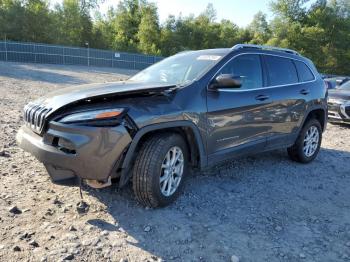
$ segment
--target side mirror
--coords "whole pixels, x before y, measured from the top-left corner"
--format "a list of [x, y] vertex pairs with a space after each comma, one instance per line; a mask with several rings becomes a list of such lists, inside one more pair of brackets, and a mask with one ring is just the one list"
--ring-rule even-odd
[[230, 74], [221, 74], [216, 77], [214, 81], [210, 84], [210, 88], [212, 89], [225, 88], [237, 88], [241, 87], [242, 83], [242, 78], [239, 76], [234, 76]]

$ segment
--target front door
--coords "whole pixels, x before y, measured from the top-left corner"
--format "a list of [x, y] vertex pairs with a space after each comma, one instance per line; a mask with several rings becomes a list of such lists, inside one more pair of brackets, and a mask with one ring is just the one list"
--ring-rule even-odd
[[271, 123], [271, 115], [273, 110], [271, 100], [271, 90], [263, 88], [264, 84], [263, 70], [261, 56], [257, 54], [243, 54], [235, 57], [229, 62], [217, 73], [215, 77], [221, 74], [230, 74], [234, 76], [239, 76], [242, 80], [242, 86], [238, 88], [221, 88], [219, 87], [214, 90], [208, 90], [207, 97], [207, 114], [208, 128], [207, 132], [208, 136], [207, 144], [209, 164], [226, 159], [236, 153], [242, 153], [246, 151], [249, 153], [249, 149], [256, 151], [263, 150], [265, 146], [267, 137], [272, 128]]

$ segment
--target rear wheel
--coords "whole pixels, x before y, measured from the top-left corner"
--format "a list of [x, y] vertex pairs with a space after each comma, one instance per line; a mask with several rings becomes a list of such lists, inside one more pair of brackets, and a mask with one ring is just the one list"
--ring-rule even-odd
[[145, 141], [140, 150], [135, 162], [133, 170], [133, 190], [138, 201], [143, 205], [151, 207], [165, 206], [173, 202], [178, 196], [181, 191], [185, 177], [188, 171], [188, 152], [186, 144], [182, 137], [177, 134], [160, 134], [162, 135], [157, 135]]
[[301, 131], [295, 143], [292, 147], [288, 148], [288, 153], [291, 159], [298, 162], [304, 163], [308, 163], [314, 160], [318, 154], [320, 148], [322, 137], [322, 129], [320, 124], [317, 119], [310, 119], [304, 126]]

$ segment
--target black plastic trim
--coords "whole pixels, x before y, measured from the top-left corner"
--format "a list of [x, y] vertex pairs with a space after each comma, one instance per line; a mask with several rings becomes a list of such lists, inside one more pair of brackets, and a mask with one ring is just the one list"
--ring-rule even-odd
[[199, 130], [196, 125], [192, 122], [184, 120], [180, 121], [174, 121], [163, 123], [154, 124], [141, 128], [136, 134], [133, 139], [125, 156], [123, 163], [121, 167], [122, 169], [119, 184], [120, 187], [124, 186], [127, 183], [131, 176], [130, 170], [135, 152], [139, 143], [139, 142], [144, 135], [152, 131], [160, 130], [168, 128], [181, 127], [189, 127], [193, 131], [198, 147], [200, 158], [199, 167], [202, 168], [206, 167], [208, 165], [208, 161], [202, 138]]

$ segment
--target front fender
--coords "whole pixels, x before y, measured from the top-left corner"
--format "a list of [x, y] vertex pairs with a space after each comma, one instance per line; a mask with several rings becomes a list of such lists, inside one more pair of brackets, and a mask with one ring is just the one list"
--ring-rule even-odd
[[204, 144], [198, 128], [193, 122], [184, 120], [174, 121], [163, 123], [154, 124], [146, 126], [140, 129], [133, 138], [133, 139], [128, 149], [122, 164], [121, 167], [121, 174], [119, 183], [119, 187], [123, 187], [127, 183], [131, 177], [132, 171], [131, 173], [132, 164], [135, 154], [137, 147], [143, 136], [150, 132], [155, 131], [166, 129], [170, 128], [181, 127], [191, 128], [195, 137], [200, 157], [200, 168], [207, 166], [207, 156]]

